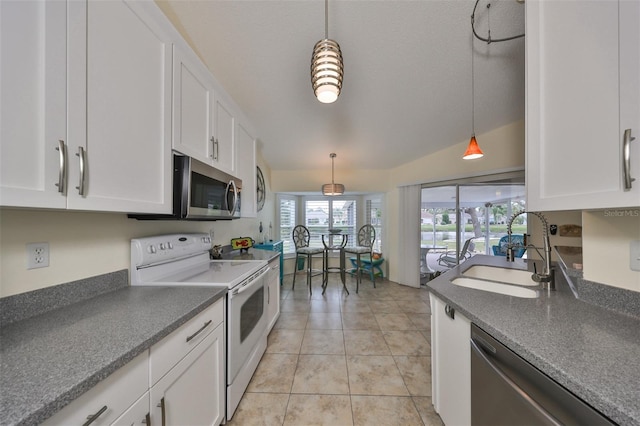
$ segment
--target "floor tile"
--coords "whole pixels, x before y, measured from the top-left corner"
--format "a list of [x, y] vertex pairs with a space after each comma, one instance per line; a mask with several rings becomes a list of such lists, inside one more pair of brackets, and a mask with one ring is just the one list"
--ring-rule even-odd
[[266, 352], [269, 353], [299, 354], [304, 335], [304, 330], [276, 329], [274, 328], [268, 336], [268, 344]]
[[347, 358], [350, 391], [352, 395], [410, 395], [406, 387], [394, 360], [392, 356], [369, 356], [349, 355]]
[[313, 354], [336, 355], [345, 355], [345, 350], [344, 339], [342, 330], [306, 330], [302, 341], [301, 354]]
[[349, 298], [344, 300], [341, 304], [341, 310], [343, 313], [347, 312], [352, 313], [373, 313], [367, 301], [349, 297]]
[[408, 331], [383, 331], [383, 335], [393, 355], [420, 356], [430, 356], [430, 345], [424, 335], [419, 331]]
[[243, 397], [231, 421], [226, 424], [230, 426], [251, 426], [274, 425], [282, 425], [284, 421], [289, 397], [289, 393], [256, 393], [246, 392]]
[[413, 397], [414, 402], [419, 413], [425, 426], [445, 426], [439, 415], [435, 411], [430, 397]]
[[354, 420], [354, 425], [359, 426], [384, 425], [385, 426], [422, 426], [423, 423], [414, 403], [411, 397], [377, 396], [369, 396], [351, 395]]
[[368, 302], [370, 307], [373, 312], [377, 314], [382, 313], [401, 313], [403, 312], [399, 304], [392, 300], [372, 300]]
[[410, 300], [406, 300], [399, 304], [405, 313], [430, 313], [430, 308], [428, 303], [420, 299], [415, 299]]
[[417, 357], [395, 356], [394, 359], [404, 381], [404, 382], [412, 396], [431, 396], [432, 392], [431, 385], [431, 357]]
[[351, 398], [347, 395], [312, 395], [292, 394], [290, 398], [284, 423], [285, 426], [310, 426], [315, 425], [338, 426], [349, 426], [353, 425], [351, 405]]
[[417, 328], [414, 324], [405, 313], [394, 314], [388, 313], [383, 313], [377, 314], [376, 312], [375, 316], [381, 330], [414, 330]]
[[247, 391], [254, 392], [289, 393], [291, 390], [294, 376], [298, 360], [298, 355], [286, 354], [273, 354], [265, 353], [262, 358], [248, 386]]
[[408, 313], [407, 315], [412, 322], [415, 326], [417, 330], [426, 331], [430, 331], [431, 327], [431, 313]]
[[310, 312], [310, 304], [308, 300], [304, 299], [299, 299], [289, 298], [282, 301], [280, 307], [281, 313], [289, 312], [306, 313]]
[[365, 312], [360, 313], [352, 312], [343, 312], [342, 315], [343, 330], [380, 330], [380, 326], [379, 326], [373, 313]]
[[344, 355], [300, 355], [298, 366], [296, 370], [291, 393], [348, 395], [349, 393], [349, 385], [347, 377], [347, 367]]
[[344, 330], [344, 338], [346, 353], [349, 355], [391, 355], [391, 352], [385, 340], [381, 331], [365, 330]]
[[342, 326], [341, 313], [323, 313], [311, 312], [309, 316], [307, 323], [307, 329], [328, 330], [341, 330]]
[[340, 305], [340, 300], [334, 297], [327, 300], [316, 300], [314, 299], [310, 301], [310, 312], [329, 313], [340, 313], [341, 310]]
[[279, 317], [273, 329], [293, 329], [302, 330], [306, 329], [306, 325], [308, 320], [308, 313], [286, 312], [281, 312]]

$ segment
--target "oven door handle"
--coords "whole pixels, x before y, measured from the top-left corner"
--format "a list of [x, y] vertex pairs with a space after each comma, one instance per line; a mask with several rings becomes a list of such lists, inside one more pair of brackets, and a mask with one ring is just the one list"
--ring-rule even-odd
[[240, 294], [251, 289], [255, 286], [259, 284], [258, 281], [271, 270], [268, 266], [260, 275], [251, 279], [250, 283], [240, 286], [236, 291], [235, 289], [232, 293], [233, 295], [238, 294]]

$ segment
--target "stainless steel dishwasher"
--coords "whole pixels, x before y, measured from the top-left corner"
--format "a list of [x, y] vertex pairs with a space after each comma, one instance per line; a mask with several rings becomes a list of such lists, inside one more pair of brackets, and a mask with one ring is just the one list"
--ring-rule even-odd
[[528, 425], [614, 425], [611, 421], [499, 342], [474, 324], [472, 324], [471, 339], [471, 425]]

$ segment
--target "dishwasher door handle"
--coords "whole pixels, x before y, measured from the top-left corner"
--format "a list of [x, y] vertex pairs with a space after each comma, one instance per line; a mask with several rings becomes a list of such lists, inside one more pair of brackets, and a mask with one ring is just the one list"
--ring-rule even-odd
[[552, 424], [560, 426], [563, 425], [558, 420], [539, 404], [500, 369], [486, 354], [478, 345], [474, 339], [470, 339], [471, 348], [482, 361], [487, 364], [496, 375], [502, 380], [519, 396], [537, 411]]

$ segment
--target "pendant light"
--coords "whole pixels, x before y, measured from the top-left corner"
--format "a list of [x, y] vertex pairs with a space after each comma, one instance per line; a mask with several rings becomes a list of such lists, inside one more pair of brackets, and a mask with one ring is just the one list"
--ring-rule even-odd
[[322, 191], [323, 195], [328, 196], [332, 196], [341, 195], [345, 193], [345, 188], [343, 184], [336, 184], [334, 181], [334, 159], [337, 155], [335, 153], [331, 153], [330, 156], [332, 164], [332, 180], [330, 184], [324, 184], [322, 187]]
[[332, 103], [336, 101], [340, 93], [343, 79], [343, 60], [339, 44], [335, 41], [328, 38], [328, 0], [325, 0], [325, 37], [316, 43], [313, 50], [311, 65], [311, 82], [314, 93], [318, 100], [323, 103]]
[[475, 135], [475, 125], [474, 118], [475, 112], [474, 99], [475, 95], [474, 86], [474, 45], [473, 47], [474, 40], [472, 36], [471, 62], [472, 84], [472, 135], [468, 146], [463, 156], [463, 160], [468, 160], [480, 158], [484, 155], [477, 142]]

